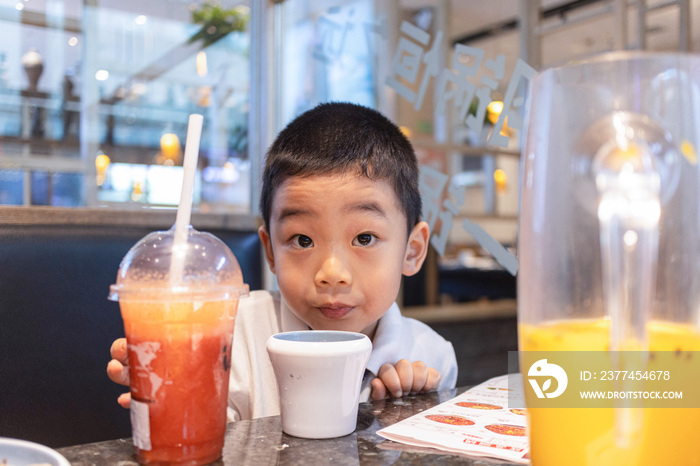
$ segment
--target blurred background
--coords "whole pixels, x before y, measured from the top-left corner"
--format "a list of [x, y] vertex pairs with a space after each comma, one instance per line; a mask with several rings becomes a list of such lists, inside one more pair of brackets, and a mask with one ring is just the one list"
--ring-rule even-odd
[[[468, 246], [476, 243], [461, 223], [468, 217], [505, 246], [513, 246], [517, 230], [519, 146], [519, 125], [497, 124], [509, 84], [517, 80], [516, 65], [520, 59], [535, 70], [606, 51], [619, 49], [692, 50], [697, 42], [699, 0], [676, 1], [556, 0], [369, 0], [341, 1], [287, 0], [283, 1], [95, 0], [0, 0], [0, 204], [70, 207], [172, 208], [178, 203], [187, 115], [203, 113], [205, 123], [195, 197], [196, 210], [203, 213], [256, 213], [259, 168], [267, 145], [290, 119], [318, 103], [333, 100], [352, 101], [379, 109], [401, 125], [414, 143], [423, 165], [445, 176], [427, 170], [424, 186], [433, 198], [434, 247], [447, 262], [494, 265]], [[522, 95], [524, 79], [513, 83]], [[495, 125], [501, 141], [491, 136]]]

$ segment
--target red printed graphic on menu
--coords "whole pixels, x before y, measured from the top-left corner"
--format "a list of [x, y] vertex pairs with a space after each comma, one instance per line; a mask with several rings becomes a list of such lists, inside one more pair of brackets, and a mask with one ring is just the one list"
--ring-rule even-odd
[[451, 415], [439, 415], [429, 415], [425, 416], [426, 418], [436, 422], [452, 425], [463, 426], [475, 425], [475, 422], [461, 416]]

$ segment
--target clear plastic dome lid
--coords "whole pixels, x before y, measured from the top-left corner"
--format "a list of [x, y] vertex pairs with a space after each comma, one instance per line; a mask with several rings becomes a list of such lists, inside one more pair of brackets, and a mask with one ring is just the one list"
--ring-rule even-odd
[[152, 232], [137, 242], [122, 259], [115, 284], [110, 287], [109, 299], [114, 301], [121, 300], [152, 300], [156, 301], [209, 300], [221, 300], [248, 295], [248, 285], [244, 284], [241, 269], [235, 256], [225, 243], [210, 233], [200, 232], [189, 226], [187, 232], [186, 240], [175, 246], [175, 228], [165, 231]]

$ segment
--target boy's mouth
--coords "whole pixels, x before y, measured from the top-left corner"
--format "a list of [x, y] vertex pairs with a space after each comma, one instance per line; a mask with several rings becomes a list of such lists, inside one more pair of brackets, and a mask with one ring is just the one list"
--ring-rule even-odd
[[318, 308], [325, 317], [331, 319], [339, 319], [343, 317], [350, 312], [353, 308], [353, 306], [348, 305], [340, 303], [326, 303], [318, 307]]

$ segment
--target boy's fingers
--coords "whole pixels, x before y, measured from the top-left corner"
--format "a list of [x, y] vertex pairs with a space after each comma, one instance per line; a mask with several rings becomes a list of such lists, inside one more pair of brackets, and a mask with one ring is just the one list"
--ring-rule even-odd
[[409, 393], [413, 386], [413, 382], [414, 378], [412, 365], [407, 359], [402, 359], [396, 363], [395, 368], [397, 373], [400, 380], [401, 390], [402, 393], [398, 395], [393, 395], [399, 397], [405, 393]]
[[402, 383], [395, 367], [387, 363], [382, 365], [378, 373], [378, 377], [385, 386], [392, 397], [399, 397], [403, 396]]
[[426, 382], [423, 391], [432, 391], [437, 390], [441, 376], [437, 370], [433, 368], [428, 368], [428, 374]]
[[128, 364], [127, 344], [125, 338], [120, 338], [114, 341], [110, 349], [110, 354], [112, 358], [120, 362], [124, 365]]
[[107, 368], [107, 373], [109, 378], [114, 382], [126, 386], [130, 385], [130, 379], [129, 374], [128, 367], [124, 366], [121, 362], [115, 359], [109, 361]]
[[371, 395], [372, 399], [376, 401], [385, 399], [387, 395], [387, 391], [385, 386], [381, 379], [375, 378], [371, 381], [372, 387]]
[[[130, 385], [130, 380], [128, 368], [128, 360], [126, 338], [120, 338], [114, 341], [110, 349], [110, 354], [113, 359], [108, 362], [107, 369], [108, 377], [114, 382], [126, 386]], [[126, 409], [130, 409], [130, 393], [123, 393], [118, 398], [119, 405]]]
[[130, 393], [123, 393], [123, 394], [119, 396], [118, 401], [119, 405], [126, 409], [130, 409]]
[[412, 363], [413, 377], [413, 383], [411, 389], [411, 393], [414, 394], [419, 392], [423, 390], [426, 384], [428, 376], [428, 368], [426, 364], [421, 361], [417, 361]]

